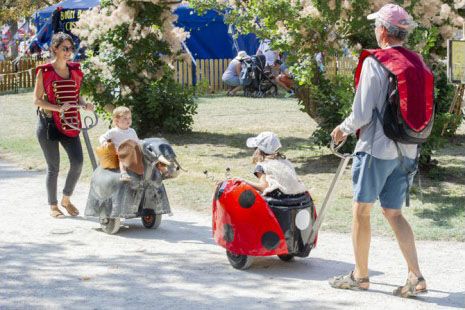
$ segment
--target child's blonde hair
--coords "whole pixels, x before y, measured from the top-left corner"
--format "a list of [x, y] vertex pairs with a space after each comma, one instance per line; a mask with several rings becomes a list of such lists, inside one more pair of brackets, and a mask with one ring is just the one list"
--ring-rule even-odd
[[267, 159], [286, 159], [286, 156], [283, 154], [279, 152], [278, 152], [271, 154], [267, 154], [258, 148], [257, 147], [252, 156], [252, 162], [255, 164], [262, 162]]
[[128, 108], [124, 106], [120, 106], [118, 107], [117, 107], [113, 110], [112, 115], [113, 126], [116, 126], [116, 120], [122, 117], [122, 116], [129, 115], [127, 114], [131, 115], [131, 110]]

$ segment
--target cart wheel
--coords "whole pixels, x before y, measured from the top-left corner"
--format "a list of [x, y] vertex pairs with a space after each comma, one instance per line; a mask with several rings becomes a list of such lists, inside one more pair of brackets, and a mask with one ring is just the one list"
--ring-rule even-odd
[[226, 251], [226, 252], [229, 262], [235, 269], [244, 270], [248, 269], [251, 265], [253, 261], [253, 257], [251, 256], [237, 254], [231, 253], [233, 252]]
[[103, 231], [109, 234], [115, 234], [119, 231], [121, 224], [120, 218], [107, 218], [105, 219], [101, 219], [100, 223]]
[[287, 262], [292, 261], [294, 259], [294, 255], [292, 254], [284, 254], [282, 255], [278, 255], [278, 256], [282, 261]]
[[143, 226], [148, 229], [153, 228], [155, 229], [159, 227], [161, 223], [162, 217], [162, 215], [161, 214], [157, 215], [152, 213], [153, 214], [147, 214], [142, 216], [141, 218]]

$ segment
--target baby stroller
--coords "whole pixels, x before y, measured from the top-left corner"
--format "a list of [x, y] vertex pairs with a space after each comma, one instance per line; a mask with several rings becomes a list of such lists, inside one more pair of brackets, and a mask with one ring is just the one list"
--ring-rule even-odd
[[277, 87], [273, 81], [273, 76], [270, 68], [266, 66], [266, 59], [264, 55], [255, 55], [250, 57], [243, 60], [242, 61], [243, 64], [240, 76], [240, 81], [243, 86], [244, 90], [244, 95], [248, 97], [264, 97], [268, 95], [276, 96], [277, 92]]

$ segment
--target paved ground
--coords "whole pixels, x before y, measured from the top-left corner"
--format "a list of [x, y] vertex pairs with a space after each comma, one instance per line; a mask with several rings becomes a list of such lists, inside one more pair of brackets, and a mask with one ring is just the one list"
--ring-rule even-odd
[[[451, 242], [419, 242], [418, 247], [421, 264], [430, 289], [428, 294], [416, 299], [403, 299], [390, 295], [395, 286], [404, 282], [406, 273], [400, 253], [395, 242], [387, 238], [373, 238], [370, 260], [372, 285], [369, 292], [340, 291], [329, 287], [326, 278], [352, 270], [351, 242], [349, 235], [321, 232], [318, 246], [307, 258], [286, 264], [275, 257], [261, 258], [247, 271], [238, 271], [229, 266], [223, 248], [215, 245], [211, 237], [210, 216], [172, 206], [174, 216], [165, 218], [158, 230], [146, 230], [138, 220], [129, 220], [117, 235], [108, 235], [100, 231], [98, 222], [80, 217], [57, 220], [49, 217], [45, 199], [44, 172], [25, 171], [0, 160], [0, 309], [29, 308], [70, 308], [105, 309], [126, 308], [191, 309], [244, 308], [250, 309], [275, 308], [332, 309], [352, 308], [369, 309], [394, 309], [465, 308], [464, 244]], [[83, 214], [89, 184], [81, 183], [73, 197]]]

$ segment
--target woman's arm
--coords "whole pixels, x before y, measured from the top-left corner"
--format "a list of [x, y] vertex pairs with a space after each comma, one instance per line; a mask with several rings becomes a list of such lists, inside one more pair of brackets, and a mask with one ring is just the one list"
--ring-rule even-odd
[[241, 62], [237, 62], [239, 63], [237, 64], [235, 70], [236, 68], [236, 72], [237, 76], [240, 76], [241, 71], [242, 67]]
[[37, 74], [33, 98], [34, 96], [34, 104], [38, 107], [48, 110], [52, 111], [61, 112], [67, 110], [68, 107], [69, 109], [69, 105], [65, 104], [61, 106], [56, 105], [52, 104], [44, 99], [45, 89], [44, 91], [43, 79], [42, 70], [39, 70]]
[[262, 192], [269, 186], [268, 182], [266, 180], [266, 175], [263, 173], [257, 173], [257, 176], [259, 179], [258, 183], [251, 182], [247, 181], [243, 181], [246, 183], [256, 189], [257, 191]]

